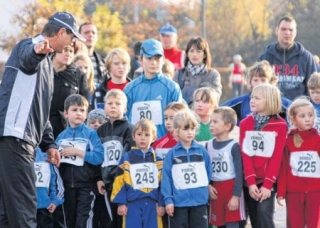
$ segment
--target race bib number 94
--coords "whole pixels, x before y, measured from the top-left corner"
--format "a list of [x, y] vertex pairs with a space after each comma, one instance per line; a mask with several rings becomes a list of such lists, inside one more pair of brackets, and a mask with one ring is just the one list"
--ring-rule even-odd
[[295, 176], [303, 177], [316, 178], [320, 178], [320, 161], [319, 154], [315, 151], [302, 151], [300, 152], [294, 152], [290, 154], [290, 165], [292, 169], [292, 174]]
[[246, 133], [245, 131], [245, 136], [243, 144], [243, 152], [249, 156], [271, 157], [273, 154], [275, 148], [276, 136], [277, 136], [276, 132], [255, 131], [247, 131]]

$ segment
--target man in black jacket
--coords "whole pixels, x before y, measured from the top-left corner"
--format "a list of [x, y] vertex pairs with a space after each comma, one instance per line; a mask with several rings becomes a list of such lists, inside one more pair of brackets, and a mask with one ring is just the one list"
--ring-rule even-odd
[[53, 90], [53, 73], [51, 57], [52, 52], [61, 52], [65, 46], [73, 43], [75, 37], [85, 40], [77, 31], [76, 20], [72, 15], [66, 12], [58, 12], [51, 16], [40, 35], [20, 41], [13, 49], [6, 64], [1, 86], [0, 89], [0, 146], [1, 150], [0, 157], [0, 227], [13, 227], [36, 228], [36, 215], [37, 209], [34, 162], [34, 154], [36, 146], [40, 146], [41, 150], [47, 152], [49, 161], [56, 165], [60, 164], [60, 157], [53, 139], [52, 130], [49, 120], [49, 113]]

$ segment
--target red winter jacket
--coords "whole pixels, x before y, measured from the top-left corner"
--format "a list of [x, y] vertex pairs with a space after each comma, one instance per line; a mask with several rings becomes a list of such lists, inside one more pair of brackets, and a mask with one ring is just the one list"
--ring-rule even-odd
[[244, 139], [247, 131], [254, 131], [254, 118], [252, 114], [246, 118], [240, 122], [240, 143], [242, 154], [243, 163], [244, 171], [244, 176], [246, 181], [246, 185], [248, 186], [260, 184], [267, 189], [271, 189], [276, 181], [280, 169], [283, 152], [286, 140], [287, 130], [287, 125], [284, 119], [277, 115], [278, 116], [271, 117], [269, 121], [260, 131], [275, 132], [276, 134], [275, 141], [276, 139], [274, 151], [271, 157], [251, 156], [251, 157], [244, 153], [243, 148]]

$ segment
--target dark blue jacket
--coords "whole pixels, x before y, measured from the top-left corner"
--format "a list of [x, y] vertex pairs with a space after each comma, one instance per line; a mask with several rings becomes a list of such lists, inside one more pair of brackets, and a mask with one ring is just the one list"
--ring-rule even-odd
[[298, 42], [294, 42], [294, 44], [290, 49], [285, 49], [279, 48], [277, 43], [274, 43], [268, 46], [263, 54], [259, 57], [259, 61], [266, 60], [273, 66], [275, 73], [279, 77], [278, 86], [283, 96], [291, 100], [301, 95], [308, 95], [307, 83], [312, 73], [316, 72], [316, 66], [313, 60], [312, 54], [308, 51]]
[[5, 70], [0, 89], [0, 136], [12, 136], [23, 140], [35, 147], [41, 142], [40, 147], [43, 152], [50, 148], [55, 148], [52, 130], [49, 120], [49, 113], [53, 90], [53, 67], [50, 55], [36, 54], [34, 50], [34, 45], [44, 40], [43, 35], [38, 36], [20, 41], [14, 48], [5, 66]]

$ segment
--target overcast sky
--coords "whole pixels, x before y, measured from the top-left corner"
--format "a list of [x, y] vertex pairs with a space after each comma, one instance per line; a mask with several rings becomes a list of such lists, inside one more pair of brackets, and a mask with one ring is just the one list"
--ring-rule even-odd
[[[0, 13], [1, 17], [0, 28], [0, 34], [10, 33], [14, 33], [15, 29], [10, 22], [10, 20], [13, 14], [15, 14], [21, 10], [25, 4], [34, 1], [32, 0], [0, 0]], [[0, 51], [0, 61], [6, 61], [8, 55], [1, 50]]]

